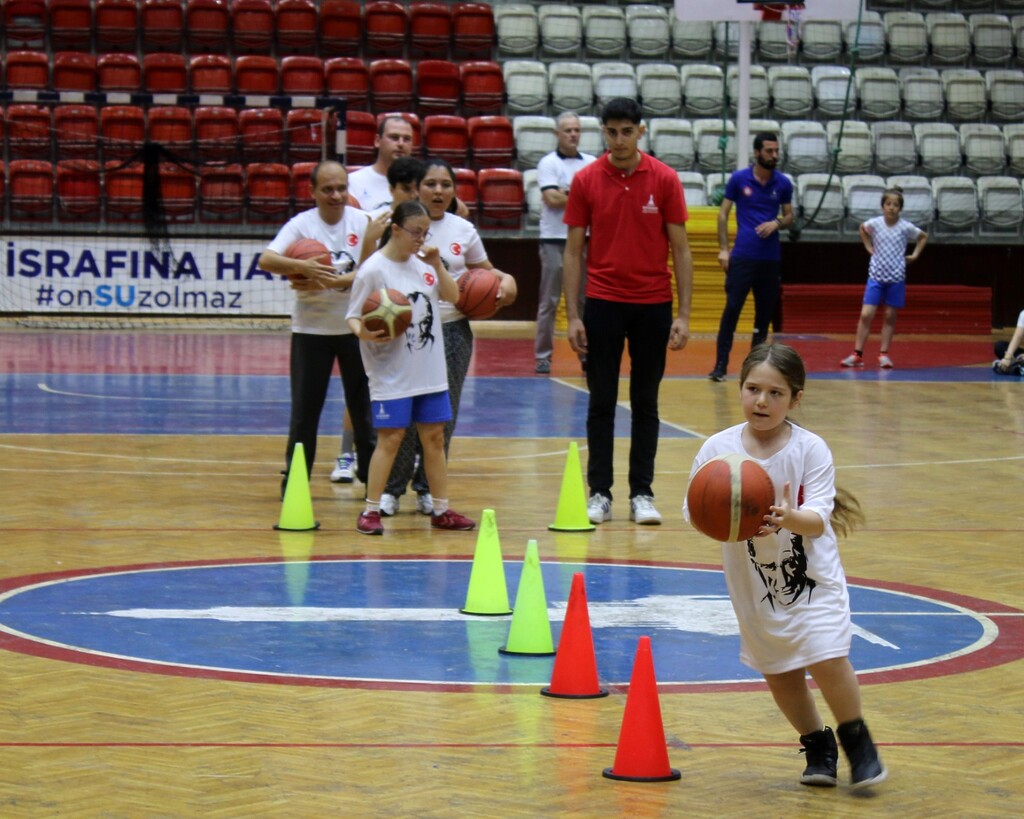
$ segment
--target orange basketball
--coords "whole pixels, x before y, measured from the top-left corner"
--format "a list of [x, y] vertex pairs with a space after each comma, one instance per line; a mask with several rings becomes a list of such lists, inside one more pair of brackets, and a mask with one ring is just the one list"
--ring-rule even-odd
[[480, 268], [474, 268], [466, 271], [458, 278], [458, 283], [460, 294], [456, 305], [457, 309], [470, 319], [486, 319], [494, 315], [498, 309], [496, 302], [500, 286], [500, 277], [491, 270]]
[[722, 542], [744, 541], [755, 536], [764, 522], [764, 516], [769, 513], [769, 507], [775, 504], [775, 489], [766, 471], [756, 461], [738, 454], [728, 454], [713, 458], [701, 466], [691, 479], [687, 492], [687, 507], [691, 523], [698, 530], [709, 537]]
[[408, 298], [397, 289], [383, 288], [369, 295], [362, 307], [362, 319], [365, 327], [373, 332], [382, 329], [387, 331], [388, 337], [393, 339], [404, 334], [411, 323], [413, 311]]
[[303, 260], [314, 259], [328, 266], [332, 266], [332, 261], [330, 251], [324, 244], [317, 240], [309, 238], [300, 238], [290, 245], [285, 252], [286, 257]]

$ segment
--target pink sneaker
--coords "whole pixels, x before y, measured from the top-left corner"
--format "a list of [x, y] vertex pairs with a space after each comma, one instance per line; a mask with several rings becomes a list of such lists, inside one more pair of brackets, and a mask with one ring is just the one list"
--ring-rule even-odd
[[885, 353], [881, 353], [878, 357], [878, 367], [885, 369], [891, 369], [894, 367], [893, 362], [889, 356]]
[[862, 357], [857, 355], [856, 353], [852, 353], [840, 362], [841, 366], [846, 367], [863, 367], [864, 365]]
[[370, 535], [383, 535], [384, 529], [381, 523], [381, 516], [379, 511], [364, 511], [359, 515], [357, 523], [357, 531], [363, 534]]
[[442, 513], [432, 515], [431, 525], [435, 528], [447, 530], [463, 531], [467, 531], [475, 529], [476, 523], [470, 519], [450, 509]]

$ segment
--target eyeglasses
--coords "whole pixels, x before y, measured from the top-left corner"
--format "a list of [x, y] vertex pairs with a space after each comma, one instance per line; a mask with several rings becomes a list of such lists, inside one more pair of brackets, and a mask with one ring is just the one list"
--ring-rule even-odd
[[406, 232], [413, 238], [417, 240], [426, 238], [430, 231], [426, 229], [414, 230], [410, 230], [401, 225], [393, 224], [393, 227], [398, 228]]

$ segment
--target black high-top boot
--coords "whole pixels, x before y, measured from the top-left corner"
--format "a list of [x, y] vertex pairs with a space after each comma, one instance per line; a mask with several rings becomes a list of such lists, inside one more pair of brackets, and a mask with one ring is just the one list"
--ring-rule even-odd
[[880, 783], [887, 778], [888, 773], [881, 761], [876, 747], [863, 720], [858, 719], [838, 725], [838, 738], [851, 765], [851, 789], [856, 790]]
[[799, 736], [803, 748], [800, 752], [806, 754], [806, 767], [800, 779], [801, 784], [815, 786], [834, 787], [837, 783], [837, 770], [838, 748], [832, 729], [827, 727], [811, 734]]

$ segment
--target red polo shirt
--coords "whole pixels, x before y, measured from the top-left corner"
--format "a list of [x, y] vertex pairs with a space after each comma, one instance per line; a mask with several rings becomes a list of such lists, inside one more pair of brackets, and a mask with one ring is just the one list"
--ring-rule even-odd
[[590, 227], [589, 244], [586, 257], [587, 266], [586, 297], [638, 304], [653, 304], [672, 300], [672, 280], [668, 265], [669, 244], [666, 223], [683, 224], [688, 219], [682, 186], [675, 171], [660, 161], [641, 152], [641, 162], [630, 175], [612, 165], [607, 153], [574, 175], [563, 220], [569, 227]]

